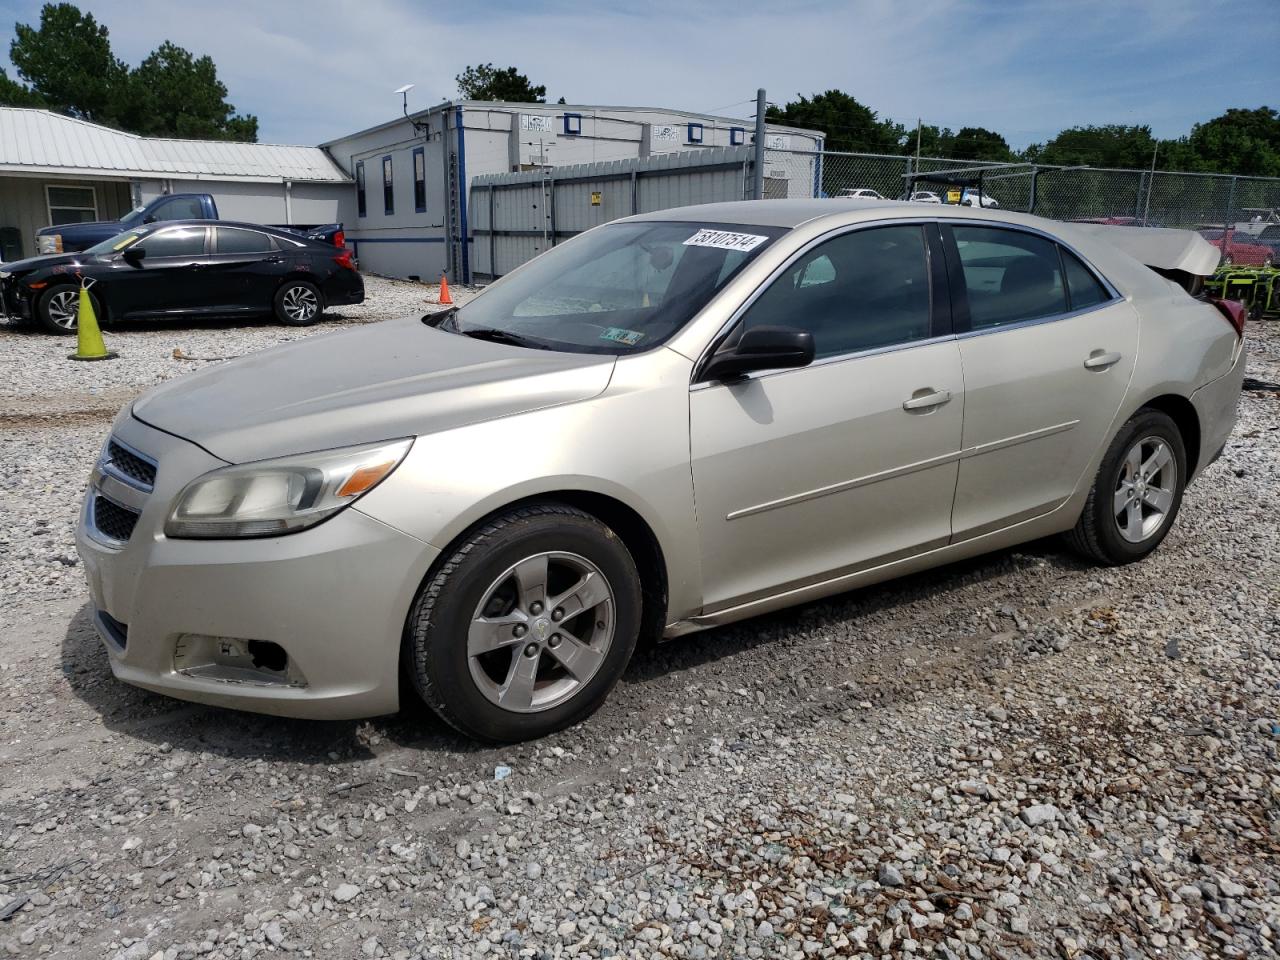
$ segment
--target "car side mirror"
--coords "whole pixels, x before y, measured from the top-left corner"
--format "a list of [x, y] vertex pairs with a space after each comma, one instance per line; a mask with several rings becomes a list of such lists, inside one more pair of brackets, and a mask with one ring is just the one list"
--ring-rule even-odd
[[752, 371], [803, 367], [813, 362], [815, 354], [812, 332], [789, 326], [761, 326], [747, 329], [734, 346], [716, 351], [702, 375], [705, 380], [733, 381]]
[[143, 223], [147, 224], [156, 222], [158, 218], [154, 213], [146, 215], [143, 219]]
[[134, 246], [126, 249], [122, 255], [126, 262], [134, 266], [140, 266], [146, 255], [146, 248]]

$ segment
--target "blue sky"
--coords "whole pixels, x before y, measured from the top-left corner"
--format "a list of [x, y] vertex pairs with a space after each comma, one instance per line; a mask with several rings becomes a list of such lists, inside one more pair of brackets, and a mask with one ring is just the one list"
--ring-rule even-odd
[[[945, 127], [984, 126], [1002, 132], [1015, 148], [1046, 139], [1065, 126], [1087, 123], [1149, 124], [1158, 136], [1175, 136], [1231, 106], [1280, 105], [1280, 0], [848, 0], [844, 2], [714, 2], [646, 0], [622, 10], [571, 0], [445, 4], [404, 0], [117, 0], [79, 4], [109, 27], [115, 53], [133, 65], [166, 39], [214, 58], [236, 108], [259, 116], [262, 141], [313, 144], [387, 120], [400, 111], [393, 89], [412, 82], [411, 108], [456, 96], [454, 78], [468, 63], [512, 64], [572, 103], [654, 105], [744, 116], [759, 85], [777, 102], [834, 87], [848, 91], [882, 115], [913, 126], [917, 117]], [[39, 1], [0, 0], [0, 64], [5, 65], [14, 22], [38, 23]]]

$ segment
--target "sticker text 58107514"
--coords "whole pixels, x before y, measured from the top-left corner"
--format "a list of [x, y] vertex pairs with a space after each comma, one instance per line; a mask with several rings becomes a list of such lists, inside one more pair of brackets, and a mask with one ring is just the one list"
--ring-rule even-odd
[[749, 251], [767, 240], [767, 236], [741, 233], [706, 228], [702, 228], [688, 239], [684, 241], [684, 245], [716, 248], [739, 251]]

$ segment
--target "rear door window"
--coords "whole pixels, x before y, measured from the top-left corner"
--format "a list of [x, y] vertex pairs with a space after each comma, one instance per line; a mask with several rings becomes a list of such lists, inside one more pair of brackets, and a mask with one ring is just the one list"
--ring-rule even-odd
[[1011, 229], [954, 225], [952, 229], [958, 251], [967, 293], [972, 330], [984, 330], [1066, 313], [1068, 308], [1057, 244], [1042, 236]]
[[1096, 277], [1076, 256], [1065, 249], [1061, 250], [1062, 263], [1065, 271], [1070, 299], [1070, 307], [1073, 311], [1085, 309], [1111, 300], [1111, 295]]
[[271, 239], [268, 235], [255, 231], [237, 228], [217, 227], [217, 253], [222, 254], [251, 253], [260, 253], [273, 251], [274, 247]]
[[201, 256], [205, 254], [206, 227], [175, 227], [159, 231], [143, 238], [137, 245], [145, 249], [148, 262], [160, 258]]

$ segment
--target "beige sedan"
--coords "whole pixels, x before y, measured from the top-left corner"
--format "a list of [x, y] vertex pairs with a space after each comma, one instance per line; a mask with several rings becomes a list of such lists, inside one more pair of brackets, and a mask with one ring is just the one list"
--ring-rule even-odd
[[118, 678], [181, 698], [291, 716], [341, 719], [396, 711], [404, 678], [446, 721], [475, 738], [515, 741], [579, 722], [602, 704], [642, 637], [679, 636], [1058, 532], [1099, 563], [1130, 563], [1155, 550], [1174, 522], [1186, 484], [1221, 452], [1233, 424], [1244, 364], [1239, 316], [1194, 297], [1198, 237], [1130, 229], [1122, 237], [1002, 211], [926, 208], [884, 201], [773, 201], [679, 208], [608, 224], [552, 249], [448, 314], [394, 321], [290, 344], [160, 386], [119, 414], [93, 474], [77, 533], [99, 629]]

